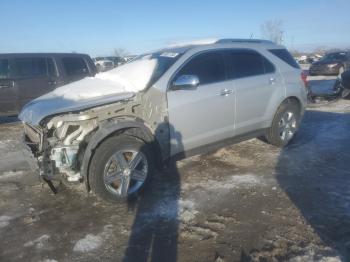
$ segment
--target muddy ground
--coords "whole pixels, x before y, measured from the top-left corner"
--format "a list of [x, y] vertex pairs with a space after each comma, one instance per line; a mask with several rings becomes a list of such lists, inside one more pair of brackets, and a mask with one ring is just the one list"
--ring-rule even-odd
[[[300, 131], [291, 145], [281, 150], [255, 139], [230, 146], [209, 154], [192, 157], [156, 173], [149, 189], [136, 201], [126, 204], [105, 204], [91, 194], [87, 194], [82, 187], [60, 188], [58, 195], [53, 195], [47, 186], [41, 184], [37, 177], [34, 162], [21, 142], [21, 125], [14, 119], [1, 119], [0, 130], [0, 261], [198, 261], [350, 261], [350, 101], [340, 100], [330, 103], [325, 102], [310, 106], [305, 115]], [[313, 78], [310, 82], [314, 91], [331, 85], [333, 78]]]

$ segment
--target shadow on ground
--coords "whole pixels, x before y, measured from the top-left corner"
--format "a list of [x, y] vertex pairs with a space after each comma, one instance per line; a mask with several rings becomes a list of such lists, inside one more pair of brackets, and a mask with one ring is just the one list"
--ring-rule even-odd
[[[167, 186], [158, 185], [160, 190], [157, 190], [158, 194], [142, 194], [137, 203], [133, 202], [129, 202], [129, 209], [134, 209], [136, 204], [136, 213], [124, 257], [122, 261], [135, 261], [139, 262], [154, 261], [166, 261], [173, 262], [177, 261], [178, 232], [179, 222], [178, 216], [179, 210], [178, 203], [180, 196], [181, 185], [179, 172], [174, 161], [172, 161], [162, 170], [161, 174], [156, 174], [167, 178]], [[182, 138], [181, 134], [175, 130], [173, 126], [169, 125], [170, 133], [176, 138], [178, 146], [183, 150]], [[156, 134], [162, 131], [162, 125], [160, 125], [155, 132]]]
[[[344, 114], [315, 111], [307, 111], [303, 123], [299, 132], [292, 144], [281, 152], [276, 169], [278, 183], [315, 231], [326, 245], [331, 247], [347, 261], [350, 260], [350, 173], [349, 165], [350, 159], [350, 114]], [[320, 259], [324, 254], [320, 254]]]

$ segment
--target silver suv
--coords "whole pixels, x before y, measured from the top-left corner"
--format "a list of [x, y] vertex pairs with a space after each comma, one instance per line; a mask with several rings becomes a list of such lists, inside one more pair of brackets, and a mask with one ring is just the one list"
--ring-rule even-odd
[[255, 137], [264, 137], [267, 142], [279, 147], [287, 145], [296, 133], [304, 111], [307, 97], [303, 75], [298, 65], [285, 48], [268, 41], [260, 40], [224, 39], [213, 41], [172, 47], [138, 56], [129, 63], [105, 73], [99, 74], [62, 87], [27, 104], [19, 116], [24, 124], [26, 142], [38, 160], [41, 176], [55, 190], [51, 182], [54, 178], [70, 182], [84, 182], [88, 190], [95, 192], [100, 198], [110, 201], [123, 200], [138, 193], [150, 178], [153, 168], [158, 167], [167, 160], [185, 157], [235, 142]]

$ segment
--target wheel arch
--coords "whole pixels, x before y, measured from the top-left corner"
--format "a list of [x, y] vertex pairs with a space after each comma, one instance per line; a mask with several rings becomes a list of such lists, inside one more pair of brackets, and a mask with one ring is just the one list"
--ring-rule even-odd
[[159, 144], [151, 130], [146, 126], [142, 120], [136, 118], [134, 119], [124, 119], [116, 118], [101, 122], [97, 131], [88, 138], [87, 145], [83, 153], [80, 169], [81, 175], [83, 176], [86, 189], [90, 192], [89, 177], [89, 173], [90, 163], [95, 151], [101, 143], [110, 137], [121, 134], [126, 134], [130, 136], [134, 137], [146, 143], [151, 145], [153, 151], [155, 156], [155, 162], [156, 166], [160, 165], [161, 159], [161, 152]]
[[293, 103], [297, 104], [301, 114], [302, 116], [304, 112], [304, 109], [302, 101], [296, 96], [291, 95], [291, 96], [286, 97], [280, 101], [277, 105], [273, 110], [272, 118], [270, 120], [269, 118], [268, 126], [271, 126], [273, 120], [276, 114], [276, 113], [282, 104], [287, 103]]
[[287, 98], [283, 100], [281, 104], [284, 103], [294, 103], [298, 105], [300, 111], [302, 111], [302, 104], [299, 98], [295, 96], [291, 96], [287, 97]]

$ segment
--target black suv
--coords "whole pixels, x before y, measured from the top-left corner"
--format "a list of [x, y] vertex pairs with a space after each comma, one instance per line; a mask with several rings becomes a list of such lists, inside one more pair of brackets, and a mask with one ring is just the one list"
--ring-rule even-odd
[[30, 53], [24, 54], [0, 54], [0, 115], [3, 116], [17, 115], [24, 104], [42, 95], [51, 91], [57, 87], [64, 85], [71, 82], [79, 80], [87, 76], [94, 76], [96, 73], [95, 65], [89, 56], [84, 54], [68, 53], [40, 53], [38, 54]]
[[309, 75], [313, 76], [318, 75], [340, 75], [345, 71], [350, 68], [350, 52], [332, 52], [334, 53], [329, 53], [322, 58], [322, 59], [318, 61], [313, 63], [310, 67], [309, 71]]

